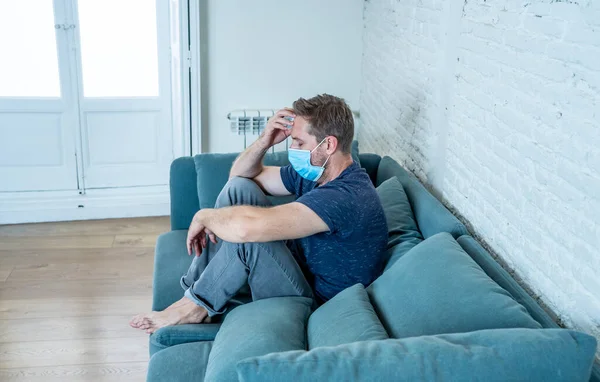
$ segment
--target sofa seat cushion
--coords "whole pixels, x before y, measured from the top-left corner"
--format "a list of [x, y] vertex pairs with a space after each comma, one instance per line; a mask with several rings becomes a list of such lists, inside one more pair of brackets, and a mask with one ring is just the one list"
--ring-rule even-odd
[[220, 329], [216, 336], [208, 361], [206, 376], [206, 380], [213, 382], [236, 380], [236, 372], [235, 368], [238, 361], [249, 357], [263, 355], [273, 352], [279, 352], [293, 350], [302, 350], [307, 348], [306, 339], [306, 324], [311, 311], [313, 300], [305, 297], [276, 297], [256, 301], [238, 307], [232, 310], [224, 319]]
[[162, 382], [166, 381], [175, 382], [203, 382], [209, 355], [213, 342], [209, 341], [176, 345], [157, 353], [151, 357], [148, 368], [147, 378], [147, 382]]
[[169, 347], [187, 343], [202, 341], [213, 341], [221, 325], [220, 323], [212, 323], [210, 324], [192, 324], [168, 326], [158, 329], [157, 331], [150, 335], [150, 343], [149, 347], [151, 356], [157, 352], [165, 349]]
[[287, 380], [297, 382], [328, 381], [437, 381], [441, 382], [470, 381], [501, 382], [508, 381], [587, 382], [590, 376], [596, 345], [595, 338], [584, 333], [563, 329], [495, 329], [466, 333], [361, 342], [333, 347], [318, 348], [310, 351], [295, 351], [250, 358], [239, 363], [237, 369], [239, 382], [265, 382]]
[[375, 313], [368, 296], [362, 284], [357, 284], [342, 291], [317, 309], [309, 318], [307, 330], [308, 349], [325, 346], [333, 346], [360, 341], [384, 339], [390, 338]]
[[396, 177], [392, 177], [379, 185], [376, 189], [381, 201], [386, 218], [388, 229], [388, 248], [384, 262], [385, 266], [385, 270], [389, 269], [395, 262], [409, 250], [423, 240], [415, 219], [407, 196], [401, 184]]
[[429, 238], [416, 246], [397, 261], [394, 265], [367, 288], [372, 303], [390, 337], [398, 338], [449, 333], [467, 332], [477, 330], [499, 328], [537, 328], [541, 327], [512, 296], [486, 275], [449, 233], [440, 233]]

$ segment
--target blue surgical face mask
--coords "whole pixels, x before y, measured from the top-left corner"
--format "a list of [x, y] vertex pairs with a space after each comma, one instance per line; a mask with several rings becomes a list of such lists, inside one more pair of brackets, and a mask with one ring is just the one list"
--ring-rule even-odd
[[326, 164], [330, 157], [330, 155], [322, 166], [315, 166], [311, 164], [311, 154], [327, 139], [325, 138], [311, 151], [307, 150], [293, 149], [292, 148], [288, 149], [288, 158], [292, 166], [297, 173], [304, 178], [310, 181], [316, 182], [323, 174]]

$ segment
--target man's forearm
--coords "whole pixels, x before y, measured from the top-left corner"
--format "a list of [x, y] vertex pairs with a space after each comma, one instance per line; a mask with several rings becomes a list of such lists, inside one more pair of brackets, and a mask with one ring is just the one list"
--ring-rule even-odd
[[262, 161], [264, 156], [269, 148], [270, 147], [266, 144], [260, 138], [238, 156], [233, 165], [230, 172], [230, 178], [238, 176], [251, 179], [259, 175], [263, 169]]
[[239, 205], [215, 209], [201, 209], [194, 218], [202, 226], [214, 233], [219, 239], [233, 243], [267, 242], [279, 240], [295, 239], [309, 236], [316, 233], [329, 231], [329, 227], [316, 213], [306, 206], [300, 203], [295, 202], [280, 206], [267, 208], [247, 205]]
[[234, 243], [241, 243], [251, 241], [249, 237], [250, 229], [252, 222], [257, 220], [261, 208], [253, 206], [231, 206], [217, 209], [203, 209], [198, 212], [194, 218], [202, 225], [211, 231], [219, 238], [226, 241]]

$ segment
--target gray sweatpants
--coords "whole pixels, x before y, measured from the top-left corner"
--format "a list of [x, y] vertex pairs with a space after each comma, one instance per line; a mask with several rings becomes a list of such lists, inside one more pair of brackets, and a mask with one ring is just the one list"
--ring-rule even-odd
[[[284, 296], [295, 296], [314, 297], [311, 288], [290, 250], [283, 241], [278, 241], [263, 243], [232, 243], [219, 240], [217, 244], [209, 243], [200, 256], [194, 258], [190, 267], [179, 283], [185, 291], [185, 296], [207, 309], [209, 316], [225, 313], [227, 303], [248, 282], [253, 300]], [[272, 206], [264, 193], [254, 181], [239, 177], [234, 177], [224, 187], [217, 199], [215, 208], [237, 205]]]

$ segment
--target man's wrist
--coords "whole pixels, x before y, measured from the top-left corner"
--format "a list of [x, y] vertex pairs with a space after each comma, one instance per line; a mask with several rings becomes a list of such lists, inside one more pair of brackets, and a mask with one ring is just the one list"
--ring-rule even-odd
[[206, 208], [204, 209], [202, 209], [197, 212], [194, 217], [194, 221], [198, 223], [204, 224], [206, 219], [207, 214], [208, 214], [210, 209]]
[[269, 142], [267, 142], [265, 137], [262, 134], [256, 141], [257, 144], [260, 151], [264, 154], [266, 153], [271, 146]]

